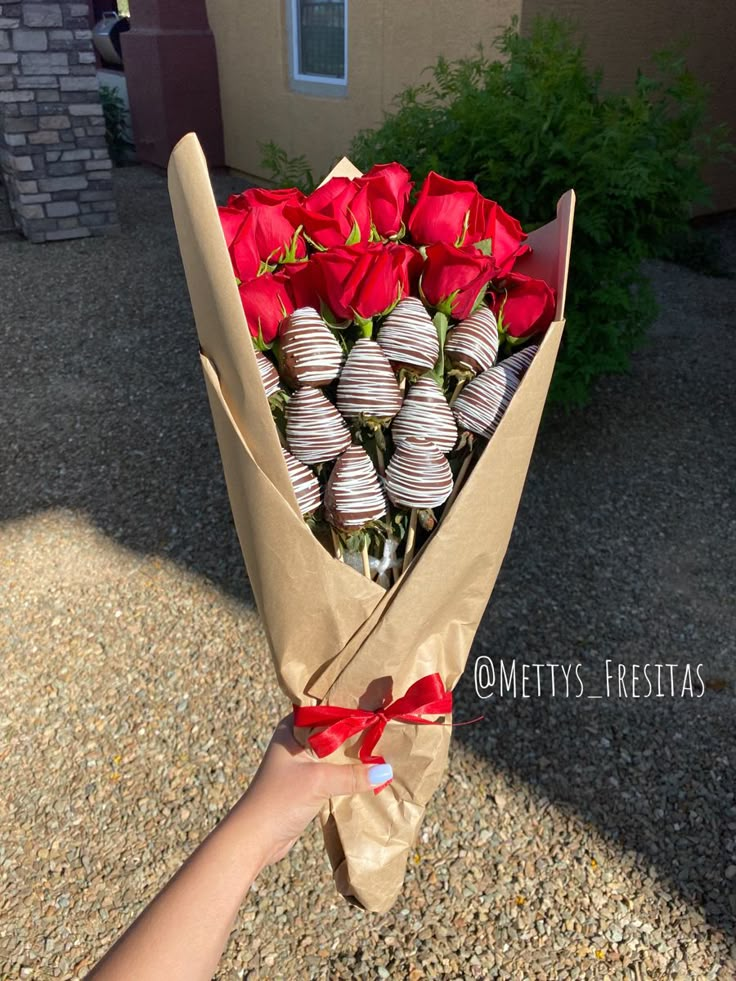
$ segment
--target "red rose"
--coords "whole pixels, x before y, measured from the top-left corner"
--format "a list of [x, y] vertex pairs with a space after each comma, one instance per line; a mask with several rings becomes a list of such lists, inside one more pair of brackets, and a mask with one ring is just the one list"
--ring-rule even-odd
[[241, 212], [241, 224], [229, 246], [231, 260], [235, 274], [240, 281], [244, 282], [258, 275], [261, 264], [261, 259], [256, 244], [256, 238], [253, 230], [252, 217]]
[[519, 222], [505, 211], [497, 203], [478, 194], [471, 210], [466, 237], [463, 244], [473, 244], [490, 239], [492, 256], [494, 260], [494, 277], [505, 275], [510, 271], [516, 259], [530, 250], [528, 246], [522, 244], [526, 236]]
[[317, 278], [314, 282], [323, 301], [335, 317], [342, 320], [370, 320], [373, 316], [387, 312], [401, 298], [409, 292], [411, 279], [416, 270], [419, 253], [407, 246], [392, 244], [385, 245], [376, 243], [346, 246], [315, 254], [310, 261], [313, 266], [312, 274]]
[[457, 247], [440, 243], [426, 248], [427, 256], [421, 279], [421, 289], [429, 304], [457, 319], [462, 320], [469, 316], [476, 302], [489, 283], [493, 270], [493, 259], [483, 254], [473, 246]]
[[356, 179], [355, 183], [358, 187], [366, 189], [372, 225], [379, 236], [386, 239], [397, 235], [401, 232], [413, 183], [408, 170], [398, 163], [373, 165], [364, 177]]
[[228, 250], [239, 231], [245, 217], [245, 213], [240, 209], [229, 205], [226, 207], [218, 207], [218, 211], [223, 232]]
[[286, 204], [301, 204], [305, 199], [304, 193], [297, 188], [268, 189], [256, 187], [250, 188], [238, 195], [231, 195], [228, 201], [228, 207], [237, 208], [241, 210], [249, 210], [256, 206], [264, 206], [277, 208], [282, 210]]
[[415, 205], [409, 217], [408, 227], [413, 240], [417, 245], [432, 245], [438, 243], [450, 245], [463, 243], [472, 207], [479, 195], [476, 185], [469, 181], [456, 181], [445, 178], [431, 171], [424, 182]]
[[260, 338], [269, 345], [276, 336], [281, 321], [295, 309], [288, 287], [288, 278], [282, 274], [265, 273], [240, 284], [239, 291], [250, 334], [255, 338]]
[[545, 331], [554, 318], [556, 310], [556, 293], [545, 281], [517, 273], [511, 273], [504, 281], [505, 291], [495, 296], [491, 306], [501, 328], [511, 337], [526, 338]]
[[244, 211], [227, 206], [218, 208], [223, 233], [236, 277], [242, 281], [256, 276], [260, 266], [260, 258], [256, 249], [254, 236], [247, 231], [242, 231], [247, 217]]
[[424, 260], [422, 254], [415, 248], [404, 243], [392, 243], [387, 246], [397, 261], [403, 268], [406, 279], [404, 292], [405, 296], [411, 295], [418, 296], [419, 283], [424, 266]]
[[[272, 190], [252, 188], [239, 195], [231, 196], [227, 207], [218, 209], [226, 238], [230, 248], [246, 234], [245, 220], [249, 219], [247, 229], [260, 260], [270, 263], [283, 261], [287, 258], [303, 258], [306, 254], [306, 244], [299, 238], [295, 239], [296, 226], [285, 216], [286, 205], [299, 205], [304, 199], [302, 192], [295, 188]], [[241, 214], [241, 225], [232, 233], [237, 221], [237, 214]]]
[[367, 189], [347, 178], [335, 177], [311, 193], [301, 205], [288, 204], [285, 209], [286, 216], [295, 226], [302, 225], [306, 236], [317, 246], [324, 249], [345, 245], [348, 239], [357, 237], [358, 241], [367, 242], [370, 236], [370, 214]]
[[306, 261], [291, 263], [283, 265], [280, 270], [288, 277], [289, 291], [296, 309], [307, 306], [320, 310], [321, 291], [320, 286], [321, 281], [318, 271], [312, 259]]
[[494, 276], [502, 276], [509, 272], [518, 258], [531, 251], [531, 247], [522, 242], [526, 237], [519, 222], [496, 204], [495, 228], [492, 238], [492, 254], [495, 265]]

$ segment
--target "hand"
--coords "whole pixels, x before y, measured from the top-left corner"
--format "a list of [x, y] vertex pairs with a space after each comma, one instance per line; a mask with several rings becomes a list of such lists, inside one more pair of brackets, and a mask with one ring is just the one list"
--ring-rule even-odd
[[213, 976], [239, 907], [259, 869], [283, 857], [329, 797], [370, 791], [393, 777], [390, 765], [338, 765], [314, 761], [293, 738], [291, 715], [279, 722], [259, 769], [245, 794], [89, 975], [97, 981], [158, 981], [162, 978], [175, 978], [179, 981], [205, 981]]
[[246, 808], [261, 830], [263, 837], [262, 866], [271, 864], [285, 856], [300, 835], [330, 797], [367, 792], [391, 780], [393, 774], [389, 764], [370, 766], [364, 764], [340, 765], [315, 761], [293, 737], [293, 716], [289, 715], [278, 724], [257, 773], [235, 809]]

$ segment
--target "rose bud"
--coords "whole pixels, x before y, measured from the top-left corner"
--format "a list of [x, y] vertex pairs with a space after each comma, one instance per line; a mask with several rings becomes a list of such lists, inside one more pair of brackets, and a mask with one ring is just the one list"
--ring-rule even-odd
[[239, 211], [243, 216], [248, 218], [248, 232], [260, 260], [267, 263], [274, 263], [306, 257], [306, 245], [301, 236], [296, 234], [297, 227], [284, 215], [287, 205], [299, 205], [304, 199], [303, 193], [295, 188], [272, 190], [260, 188], [251, 188], [239, 195], [231, 196], [226, 209], [220, 209], [222, 221], [224, 211], [226, 221], [234, 211]]
[[407, 246], [392, 243], [387, 245], [381, 244], [360, 244], [335, 248], [314, 255], [311, 259], [315, 284], [325, 304], [337, 319], [369, 322], [373, 316], [388, 312], [402, 296], [409, 292], [413, 270], [420, 259], [418, 252]]
[[270, 344], [276, 336], [281, 322], [294, 308], [289, 292], [286, 278], [279, 274], [267, 273], [240, 284], [239, 292], [249, 331], [254, 338], [259, 339], [266, 344]]
[[519, 273], [511, 273], [504, 281], [505, 290], [494, 297], [492, 307], [499, 323], [499, 330], [513, 338], [527, 338], [544, 332], [555, 317], [556, 299], [555, 291], [543, 280], [535, 279]]
[[434, 172], [430, 172], [425, 180], [408, 220], [408, 226], [413, 242], [430, 246], [440, 242], [448, 245], [463, 244], [470, 218], [471, 211], [479, 193], [475, 183], [468, 181], [456, 181], [445, 178]]
[[492, 275], [493, 259], [484, 255], [472, 246], [460, 248], [443, 244], [427, 247], [427, 257], [421, 279], [421, 289], [429, 304], [448, 315], [461, 320], [469, 316], [474, 306], [487, 287]]
[[486, 198], [479, 194], [472, 208], [467, 234], [464, 244], [473, 244], [483, 242], [489, 243], [490, 253], [494, 261], [493, 278], [506, 275], [519, 257], [530, 251], [530, 247], [522, 243], [526, 236], [519, 222], [505, 211], [495, 202]]
[[345, 245], [348, 241], [368, 243], [370, 236], [370, 212], [367, 189], [356, 182], [344, 177], [334, 177], [313, 192], [301, 204], [285, 206], [285, 214], [295, 227], [302, 225], [307, 238], [319, 248], [326, 249]]
[[404, 220], [410, 193], [413, 186], [408, 169], [397, 163], [374, 165], [362, 178], [357, 178], [355, 182], [360, 188], [366, 188], [372, 228], [381, 237], [386, 239], [398, 236], [405, 230]]

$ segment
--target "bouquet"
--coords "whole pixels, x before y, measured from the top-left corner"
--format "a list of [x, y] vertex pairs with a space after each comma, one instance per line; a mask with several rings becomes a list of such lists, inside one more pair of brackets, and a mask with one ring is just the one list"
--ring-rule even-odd
[[518, 270], [517, 261], [531, 251], [519, 222], [467, 181], [454, 181], [430, 172], [411, 208], [412, 177], [401, 164], [376, 164], [365, 176], [331, 176], [308, 198], [295, 187], [273, 191], [255, 188], [233, 196], [219, 212], [257, 362], [279, 435], [298, 506], [313, 532], [334, 554], [386, 588], [394, 583], [455, 498], [483, 442], [493, 435], [555, 312], [555, 288]]
[[321, 822], [336, 884], [342, 894], [370, 910], [385, 911], [396, 899], [426, 803], [443, 777], [451, 729], [452, 689], [460, 676], [508, 544], [561, 335], [574, 196], [570, 191], [558, 204], [558, 219], [526, 236], [517, 222], [470, 184], [430, 174], [411, 205], [411, 176], [397, 163], [375, 167], [364, 176], [344, 160], [317, 191], [307, 197], [295, 190], [248, 190], [217, 211], [200, 147], [191, 133], [174, 150], [169, 168], [170, 195], [201, 346], [201, 359], [239, 539], [281, 687], [295, 707], [296, 738], [330, 762], [391, 760], [395, 778], [371, 798], [337, 798], [323, 808]]

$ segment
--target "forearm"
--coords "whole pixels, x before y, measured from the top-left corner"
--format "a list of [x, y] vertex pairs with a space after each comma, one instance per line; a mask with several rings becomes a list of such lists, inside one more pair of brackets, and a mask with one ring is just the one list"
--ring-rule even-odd
[[175, 978], [179, 981], [204, 981], [213, 977], [240, 906], [251, 884], [267, 860], [262, 848], [263, 828], [259, 828], [245, 797], [198, 848], [162, 891], [137, 919], [90, 975], [96, 981], [143, 981]]
[[88, 976], [95, 981], [208, 981], [212, 978], [243, 899], [260, 869], [284, 856], [326, 801], [333, 796], [369, 792], [391, 779], [391, 766], [335, 765], [313, 761], [293, 737], [291, 715], [277, 726], [261, 765], [245, 795]]

